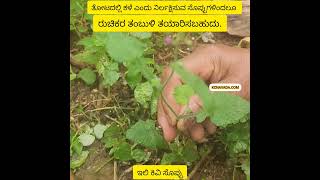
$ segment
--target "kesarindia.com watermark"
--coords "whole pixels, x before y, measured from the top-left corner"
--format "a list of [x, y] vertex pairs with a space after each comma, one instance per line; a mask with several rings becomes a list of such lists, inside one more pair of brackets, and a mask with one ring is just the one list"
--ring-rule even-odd
[[209, 90], [212, 91], [241, 91], [241, 84], [231, 83], [213, 83], [209, 85]]

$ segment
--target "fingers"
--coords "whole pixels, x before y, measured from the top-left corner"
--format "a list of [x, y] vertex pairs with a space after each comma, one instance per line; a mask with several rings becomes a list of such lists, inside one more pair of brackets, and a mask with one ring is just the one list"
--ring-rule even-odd
[[189, 132], [188, 131], [190, 127], [194, 124], [194, 121], [192, 120], [182, 120], [184, 119], [180, 120], [177, 122], [177, 126], [178, 130], [182, 132], [186, 135], [189, 135]]
[[178, 121], [177, 125], [178, 129], [184, 133], [186, 135], [191, 137], [192, 139], [193, 140], [199, 143], [205, 142], [205, 130], [202, 124], [196, 123], [194, 119], [190, 120], [182, 120]]
[[210, 119], [207, 118], [202, 124], [205, 128], [207, 133], [210, 134], [210, 135], [215, 133], [217, 129], [217, 126], [213, 124], [210, 120]]
[[[195, 122], [195, 121], [194, 117], [193, 119], [181, 120], [179, 120], [177, 124], [177, 128], [185, 134], [190, 135], [193, 140], [199, 143], [202, 143], [206, 141], [206, 135], [211, 134], [212, 134], [216, 131], [216, 127], [214, 124], [213, 125], [209, 119], [205, 120], [204, 122], [200, 124]], [[201, 108], [202, 107], [202, 103], [199, 97], [195, 95], [191, 97], [188, 106], [190, 110], [194, 113], [198, 112]], [[180, 115], [184, 113], [185, 109], [187, 109], [187, 107], [185, 106], [181, 108], [181, 112], [178, 114]]]
[[174, 140], [177, 135], [176, 129], [175, 127], [170, 125], [169, 123], [168, 116], [166, 115], [160, 102], [158, 104], [158, 111], [157, 118], [158, 122], [161, 127], [163, 131], [163, 135], [166, 141], [170, 142]]
[[[207, 141], [206, 136], [211, 135], [215, 133], [217, 128], [208, 118], [207, 120], [200, 124], [198, 123], [187, 123], [192, 125], [188, 128], [188, 132], [193, 140], [199, 143], [202, 143]], [[189, 122], [191, 122], [190, 120]]]
[[189, 130], [190, 135], [193, 140], [199, 143], [205, 142], [206, 141], [205, 137], [205, 133], [204, 129], [202, 125], [197, 123], [194, 123], [193, 126], [190, 127]]
[[[202, 103], [199, 97], [200, 96], [195, 95], [190, 98], [188, 105], [184, 106], [180, 108], [179, 116], [180, 116], [186, 113], [185, 111], [188, 109], [189, 109], [194, 113], [198, 112], [202, 106]], [[188, 134], [187, 132], [188, 128], [192, 126], [194, 121], [191, 120], [193, 119], [180, 119], [177, 124], [177, 128], [181, 131], [187, 134]]]
[[160, 98], [160, 101], [162, 105], [162, 107], [164, 111], [168, 116], [168, 121], [171, 126], [175, 126], [177, 122], [177, 116], [181, 108], [181, 106], [177, 104], [173, 95], [173, 93], [176, 87], [181, 85], [182, 83], [178, 75], [175, 72], [170, 79], [170, 75], [172, 72], [171, 68], [166, 68], [163, 73], [162, 77], [161, 78], [163, 82], [163, 83], [167, 81], [167, 83], [162, 92], [163, 98]]

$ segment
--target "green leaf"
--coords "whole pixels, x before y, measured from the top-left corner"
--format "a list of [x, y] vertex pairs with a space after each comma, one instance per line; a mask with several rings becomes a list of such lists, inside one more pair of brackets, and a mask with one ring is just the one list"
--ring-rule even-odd
[[103, 138], [100, 140], [105, 144], [106, 148], [116, 147], [114, 146], [116, 146], [123, 142], [123, 140], [118, 138], [123, 136], [122, 133], [121, 128], [119, 127], [115, 124], [111, 124], [104, 132]]
[[81, 134], [79, 137], [79, 142], [84, 146], [89, 146], [94, 142], [95, 138], [93, 135], [87, 134]]
[[153, 93], [153, 89], [150, 83], [148, 82], [144, 82], [146, 83], [139, 84], [134, 91], [134, 96], [137, 101], [138, 102], [144, 106], [144, 108], [147, 108], [148, 105], [147, 102], [151, 101], [152, 93]]
[[[197, 76], [188, 71], [183, 68], [180, 62], [175, 62], [171, 66], [181, 77], [184, 82], [192, 87], [195, 93], [199, 96], [203, 103], [203, 109], [210, 118], [213, 123], [218, 126], [223, 128], [228, 125], [237, 123], [250, 111], [249, 104], [250, 103], [238, 96], [230, 94], [218, 92], [212, 93], [209, 92], [208, 87], [203, 80], [202, 80]], [[203, 120], [205, 115], [201, 114], [197, 118], [199, 122]]]
[[127, 161], [132, 159], [131, 152], [131, 148], [129, 144], [125, 142], [124, 142], [120, 144], [116, 149], [114, 153], [114, 157], [117, 159], [121, 160], [122, 161]]
[[157, 111], [157, 106], [158, 98], [156, 97], [152, 97], [151, 103], [150, 107], [151, 115], [154, 115]]
[[84, 69], [83, 69], [78, 73], [78, 77], [82, 79], [87, 85], [90, 85], [94, 83], [96, 79], [96, 75], [91, 69], [87, 68]]
[[202, 80], [197, 76], [186, 70], [182, 67], [181, 62], [176, 62], [171, 64], [172, 69], [178, 73], [181, 77], [185, 84], [187, 84], [192, 87], [195, 93], [195, 94], [199, 95], [199, 96], [203, 103], [203, 107], [206, 112], [210, 112], [214, 108], [213, 104], [214, 105], [209, 97], [211, 96], [208, 87], [203, 80]]
[[145, 160], [146, 154], [143, 150], [139, 149], [134, 149], [132, 152], [132, 158], [137, 162], [143, 162], [141, 161]]
[[196, 144], [193, 141], [189, 140], [188, 140], [183, 148], [181, 155], [182, 155], [184, 162], [193, 162], [199, 159], [199, 155], [198, 153]]
[[[85, 13], [84, 12], [84, 17], [87, 21], [92, 22], [93, 20], [93, 15]], [[92, 24], [92, 23], [91, 22], [91, 24]]]
[[131, 32], [130, 35], [134, 36], [140, 39], [146, 39], [151, 38], [152, 34], [151, 32]]
[[98, 46], [104, 47], [104, 51], [106, 50], [105, 47], [107, 41], [109, 36], [109, 33], [101, 32], [94, 32], [93, 35], [95, 39], [95, 45]]
[[121, 128], [117, 126], [117, 125], [113, 123], [113, 124], [106, 129], [104, 133], [104, 137], [108, 137], [117, 138], [122, 135], [122, 133]]
[[103, 61], [99, 61], [98, 63], [97, 61], [96, 68], [96, 69], [99, 75], [103, 75], [103, 74], [105, 70], [104, 62]]
[[119, 141], [117, 138], [113, 138], [109, 137], [111, 138], [105, 138], [104, 140], [105, 146], [106, 148], [110, 148], [117, 145]]
[[203, 110], [201, 110], [197, 113], [196, 118], [196, 122], [199, 123], [203, 122], [205, 120], [208, 115], [209, 117], [209, 114]]
[[146, 47], [147, 46], [135, 38], [128, 35], [129, 34], [123, 33], [106, 33], [108, 37], [105, 44], [106, 48], [107, 51], [112, 58], [113, 59], [118, 62], [123, 62], [137, 58], [142, 56]]
[[180, 162], [181, 160], [181, 158], [178, 154], [174, 153], [164, 153], [164, 154], [161, 160], [161, 164], [164, 165], [170, 165], [174, 162]]
[[117, 71], [119, 70], [118, 65], [118, 63], [110, 62], [109, 62], [108, 58], [104, 57], [104, 59], [100, 61], [96, 64], [96, 68], [98, 73], [103, 76], [104, 72], [107, 71]]
[[237, 141], [232, 147], [232, 149], [233, 153], [237, 153], [244, 152], [248, 147], [248, 146], [245, 142], [241, 141]]
[[194, 92], [191, 86], [185, 84], [180, 86], [179, 86], [175, 88], [174, 93], [174, 95], [173, 93], [175, 99], [178, 104], [182, 105], [186, 105], [189, 101], [190, 97], [194, 94]]
[[108, 154], [111, 156], [112, 155], [113, 155], [117, 148], [116, 146], [115, 146], [111, 148]]
[[107, 127], [106, 126], [101, 124], [97, 124], [93, 129], [95, 135], [97, 139], [101, 139], [103, 137], [104, 131], [105, 131]]
[[108, 64], [106, 68], [110, 70], [117, 71], [119, 70], [118, 63], [113, 62], [113, 63]]
[[126, 76], [126, 80], [131, 88], [133, 88], [137, 86], [141, 81], [142, 79], [142, 75], [138, 70], [134, 68], [130, 68], [127, 73]]
[[70, 66], [70, 81], [74, 80], [77, 76], [73, 71], [71, 65]]
[[214, 107], [213, 112], [211, 118], [213, 123], [220, 127], [225, 127], [230, 124], [235, 124], [239, 122], [240, 122], [241, 118], [242, 118], [249, 113], [250, 109], [249, 103], [245, 100], [238, 96], [232, 94], [222, 93], [218, 92], [220, 93], [216, 93], [212, 94], [212, 100], [214, 103]]
[[160, 78], [156, 77], [154, 77], [154, 78], [150, 80], [152, 87], [153, 87], [158, 91], [162, 90], [161, 89], [161, 85]]
[[72, 150], [78, 154], [79, 155], [82, 153], [83, 145], [80, 143], [78, 138], [75, 138], [77, 139], [73, 142], [72, 146]]
[[224, 129], [224, 130], [220, 136], [219, 136], [223, 142], [227, 145], [228, 149], [228, 153], [230, 157], [237, 157], [239, 153], [250, 153], [250, 130], [249, 121], [248, 121], [244, 123], [238, 123], [234, 125], [231, 125]]
[[139, 120], [138, 122], [129, 129], [127, 130], [126, 134], [126, 138], [134, 142], [142, 145], [148, 148], [155, 149], [159, 148], [160, 149], [167, 149], [168, 145], [160, 134], [155, 127], [155, 125], [154, 121], [150, 120], [145, 121]]
[[[82, 129], [82, 131], [86, 134], [92, 134], [93, 132], [93, 128], [92, 128], [87, 124], [85, 124]], [[83, 111], [83, 108], [82, 109]]]
[[144, 78], [147, 78], [145, 79], [150, 80], [156, 76], [153, 74], [154, 70], [152, 67], [146, 66], [142, 66], [143, 69], [141, 69], [141, 72]]
[[118, 72], [111, 70], [106, 69], [103, 74], [103, 84], [106, 86], [111, 86], [118, 80], [120, 76]]
[[248, 160], [246, 161], [242, 164], [241, 163], [241, 168], [244, 172], [246, 174], [247, 180], [250, 180], [250, 161]]
[[175, 143], [171, 143], [170, 142], [169, 147], [172, 152], [174, 152], [178, 154], [182, 151], [181, 146], [179, 146], [177, 142], [173, 142]]
[[76, 74], [70, 74], [70, 81], [74, 80], [77, 76]]
[[148, 65], [153, 63], [153, 59], [147, 58], [137, 58], [133, 60], [128, 61], [130, 62], [125, 63], [125, 65], [128, 69], [126, 76], [126, 79], [130, 87], [133, 88], [137, 86], [141, 81], [142, 80], [142, 76], [148, 80], [151, 80], [152, 78], [156, 78], [155, 74], [153, 74], [154, 70], [153, 68]]
[[72, 159], [71, 162], [70, 166], [72, 170], [73, 169], [80, 167], [86, 160], [88, 156], [89, 152], [90, 151], [82, 151], [81, 155], [79, 157], [78, 155], [76, 159]]
[[78, 43], [76, 44], [84, 46], [86, 50], [90, 50], [96, 47], [95, 40], [95, 38], [93, 37], [87, 37], [80, 39]]
[[90, 64], [95, 64], [99, 61], [100, 57], [98, 54], [90, 51], [85, 51], [81, 53], [75, 55], [74, 58], [75, 59], [79, 61], [80, 61]]

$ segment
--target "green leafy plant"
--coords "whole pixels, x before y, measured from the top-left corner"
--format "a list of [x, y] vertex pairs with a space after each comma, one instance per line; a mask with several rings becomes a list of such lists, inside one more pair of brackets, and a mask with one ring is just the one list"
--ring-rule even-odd
[[[115, 123], [101, 124], [100, 121], [70, 132], [70, 155], [71, 169], [77, 169], [85, 162], [89, 154], [88, 148], [96, 141], [102, 142], [110, 156], [119, 161], [133, 164], [146, 162], [156, 158], [161, 158], [161, 164], [186, 164], [190, 165], [198, 160], [205, 151], [192, 141], [185, 138], [181, 139], [177, 138], [173, 143], [168, 144], [164, 139], [155, 123], [155, 114], [157, 110], [157, 100], [162, 94], [163, 87], [158, 76], [161, 71], [161, 66], [155, 62], [154, 48], [168, 48], [173, 54], [174, 59], [178, 59], [181, 46], [192, 47], [193, 43], [187, 33], [163, 33], [159, 34], [146, 32], [122, 33], [95, 33], [91, 32], [92, 16], [86, 13], [86, 0], [70, 0], [70, 32], [75, 33], [80, 40], [76, 44], [76, 50], [73, 54], [73, 58], [84, 63], [85, 67], [74, 73], [70, 65], [70, 81], [80, 80], [90, 87], [101, 85], [109, 90], [118, 82], [128, 86], [136, 106], [134, 111], [142, 112], [143, 116], [126, 117], [130, 121]], [[220, 138], [225, 144], [230, 158], [244, 171], [248, 178], [250, 174], [250, 163], [249, 159], [250, 147], [248, 124], [249, 103], [239, 97], [224, 93], [210, 93], [207, 86], [201, 79], [185, 70], [179, 63], [171, 63], [172, 69], [182, 77], [183, 84], [174, 90], [174, 97], [179, 105], [187, 105], [191, 96], [197, 95], [203, 100], [203, 109], [198, 113], [191, 115], [187, 108], [185, 113], [178, 117], [178, 120], [195, 116], [198, 123], [209, 117], [222, 131]], [[85, 114], [84, 108], [80, 107], [78, 113]], [[118, 116], [114, 121], [121, 121]], [[165, 46], [164, 39], [168, 41]]]
[[73, 169], [79, 168], [86, 160], [89, 154], [89, 151], [84, 149], [87, 147], [93, 144], [96, 139], [101, 139], [102, 135], [106, 129], [106, 126], [101, 124], [97, 124], [92, 128], [88, 126], [83, 126], [83, 128], [77, 132], [71, 131], [70, 134], [70, 154], [71, 160], [70, 158], [71, 163], [70, 168]]
[[[197, 122], [201, 122], [205, 120], [206, 117], [210, 117], [211, 121], [218, 126], [223, 128], [231, 124], [235, 124], [239, 122], [241, 118], [242, 118], [249, 113], [249, 103], [245, 100], [238, 96], [226, 93], [216, 92], [212, 93], [208, 90], [208, 86], [197, 76], [189, 72], [182, 67], [179, 62], [171, 64], [172, 69], [180, 75], [185, 84], [189, 85], [193, 90], [201, 99], [203, 103], [203, 108], [197, 116]], [[175, 93], [180, 91], [180, 95], [189, 94], [190, 95], [192, 91], [186, 88], [181, 89], [179, 86]], [[182, 100], [176, 95], [176, 99], [178, 103]], [[178, 114], [175, 111], [174, 114]]]
[[81, 34], [84, 33], [88, 32], [90, 30], [90, 26], [89, 26], [92, 22], [92, 16], [87, 14], [86, 4], [87, 0], [70, 0], [70, 31], [74, 31], [79, 35], [77, 36], [81, 37]]
[[248, 180], [250, 179], [250, 135], [249, 133], [250, 129], [250, 125], [249, 116], [245, 116], [241, 121], [240, 123], [232, 125], [227, 127], [220, 136], [220, 139], [225, 143], [230, 160], [234, 162], [236, 164], [243, 170], [246, 175]]
[[162, 156], [161, 164], [174, 164], [172, 163], [179, 164], [184, 164], [191, 163], [199, 159], [200, 156], [198, 152], [197, 145], [190, 139], [183, 142], [175, 142], [171, 144], [170, 143], [170, 148], [171, 152], [169, 153], [164, 153], [163, 158]]
[[194, 91], [191, 86], [185, 84], [180, 86], [176, 87], [174, 93], [174, 97], [177, 103], [181, 105], [185, 105], [189, 103], [188, 102], [190, 98], [194, 93]]
[[[160, 84], [160, 79], [156, 76], [157, 71], [156, 68], [158, 68], [155, 64], [152, 58], [147, 57], [148, 44], [150, 41], [151, 33], [95, 33], [90, 37], [83, 38], [77, 44], [84, 47], [84, 51], [77, 54], [74, 57], [79, 60], [92, 65], [95, 65], [97, 73], [102, 79], [102, 83], [104, 87], [110, 87], [120, 79], [121, 75], [119, 71], [119, 66], [123, 66], [127, 69], [125, 73], [125, 79], [128, 84], [134, 91], [134, 95], [137, 102], [145, 108], [152, 108], [151, 114], [156, 113], [156, 105], [159, 94]], [[78, 76], [88, 84], [94, 83], [93, 79], [95, 79], [92, 72], [88, 73], [88, 70], [85, 70], [86, 74]], [[124, 52], [123, 47], [127, 47]]]
[[163, 138], [160, 134], [156, 129], [155, 126], [155, 122], [151, 120], [143, 121], [140, 120], [126, 132], [126, 138], [138, 144], [140, 144], [148, 148], [155, 149], [165, 149], [167, 148], [167, 144], [165, 142]]
[[[123, 161], [135, 160], [137, 162], [147, 161], [152, 153], [146, 152], [141, 149], [136, 145], [141, 145], [142, 147], [149, 148], [150, 151], [158, 149], [163, 149], [167, 148], [167, 145], [163, 138], [160, 134], [158, 130], [156, 129], [154, 121], [149, 120], [145, 121], [140, 120], [125, 132], [121, 128], [115, 124], [111, 124], [104, 132], [103, 138], [101, 139], [107, 149], [111, 148], [109, 152], [110, 155], [113, 155], [114, 158]], [[142, 136], [141, 133], [146, 133]]]
[[[249, 103], [241, 97], [225, 93], [210, 93], [207, 86], [200, 78], [185, 70], [179, 62], [176, 62], [171, 65], [172, 69], [180, 75], [185, 84], [177, 87], [174, 92], [174, 96], [177, 103], [184, 105], [188, 103], [188, 99], [194, 94], [197, 94], [201, 99], [203, 103], [203, 107], [198, 114], [193, 114], [196, 116], [197, 122], [202, 122], [208, 117], [216, 125], [223, 129], [221, 139], [226, 145], [230, 158], [236, 163], [240, 163], [240, 166], [247, 176], [247, 179], [250, 179], [250, 153], [249, 118]], [[181, 154], [179, 157], [179, 153], [165, 154], [163, 161], [166, 163], [176, 160], [181, 160]]]

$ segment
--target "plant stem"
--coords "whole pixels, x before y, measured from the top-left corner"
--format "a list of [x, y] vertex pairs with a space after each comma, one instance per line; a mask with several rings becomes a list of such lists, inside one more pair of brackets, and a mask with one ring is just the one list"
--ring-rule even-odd
[[121, 126], [121, 128], [124, 124], [121, 123], [115, 119], [111, 117], [106, 114], [105, 113], [105, 117], [106, 117], [111, 120], [115, 122]]
[[171, 112], [172, 110], [172, 112], [176, 117], [177, 119], [178, 117], [178, 116], [171, 106], [170, 106], [165, 98], [162, 93], [167, 84], [173, 75], [174, 71], [172, 69], [171, 73], [168, 78], [165, 82], [162, 88], [160, 93], [161, 95], [161, 97], [170, 110]]
[[95, 170], [95, 173], [99, 172], [104, 166], [114, 159], [112, 156], [110, 159], [109, 159], [99, 167]]
[[235, 171], [236, 167], [234, 167], [233, 170], [233, 178], [231, 179], [235, 180]]
[[118, 180], [117, 171], [117, 161], [114, 161], [114, 180]]
[[188, 180], [190, 180], [195, 174], [203, 162], [207, 159], [209, 154], [212, 152], [213, 148], [212, 145], [201, 159], [195, 166], [189, 175], [187, 179]]

